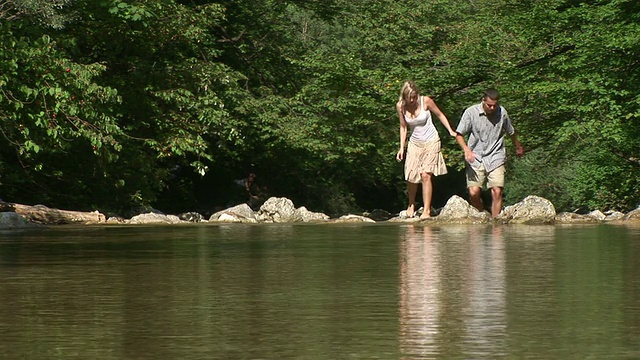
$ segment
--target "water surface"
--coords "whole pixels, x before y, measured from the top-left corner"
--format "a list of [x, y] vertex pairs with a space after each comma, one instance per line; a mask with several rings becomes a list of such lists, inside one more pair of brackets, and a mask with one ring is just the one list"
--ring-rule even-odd
[[476, 359], [516, 358], [529, 359], [640, 359], [640, 236], [640, 229], [602, 225], [566, 226], [457, 226], [429, 227], [412, 224], [321, 224], [201, 225], [181, 226], [54, 227], [40, 232], [0, 232], [0, 353], [7, 359], [427, 359], [439, 358]]

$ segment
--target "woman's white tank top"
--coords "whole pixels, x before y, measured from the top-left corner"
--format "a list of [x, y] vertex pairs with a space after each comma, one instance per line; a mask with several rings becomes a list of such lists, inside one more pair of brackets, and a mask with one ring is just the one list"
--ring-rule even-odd
[[425, 110], [423, 102], [424, 102], [422, 95], [419, 99], [419, 111], [416, 117], [412, 117], [405, 112], [404, 113], [404, 118], [408, 125], [411, 132], [410, 140], [420, 141], [421, 142], [434, 140], [440, 137], [439, 136], [433, 123], [431, 113], [429, 110]]

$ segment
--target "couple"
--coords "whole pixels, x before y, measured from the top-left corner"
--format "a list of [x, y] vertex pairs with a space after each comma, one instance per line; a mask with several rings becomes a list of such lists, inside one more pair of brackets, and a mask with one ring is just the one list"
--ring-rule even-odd
[[[433, 186], [432, 181], [433, 176], [447, 174], [447, 169], [442, 155], [439, 136], [431, 118], [432, 113], [436, 115], [452, 137], [454, 137], [463, 150], [466, 162], [466, 180], [471, 204], [480, 211], [484, 210], [481, 194], [485, 179], [492, 195], [491, 217], [496, 218], [502, 210], [502, 194], [504, 183], [506, 153], [504, 146], [504, 133], [509, 134], [516, 148], [516, 154], [520, 156], [525, 152], [517, 137], [516, 132], [505, 109], [499, 105], [499, 92], [494, 89], [486, 90], [480, 104], [473, 105], [466, 109], [456, 130], [452, 129], [447, 118], [430, 97], [421, 95], [414, 81], [408, 81], [403, 86], [396, 106], [400, 122], [400, 148], [396, 157], [399, 162], [405, 159], [405, 148], [408, 132], [412, 131], [409, 139], [404, 169], [405, 179], [408, 183], [408, 200], [407, 217], [414, 217], [417, 211], [415, 200], [419, 184], [421, 183], [424, 208], [420, 218], [425, 219], [430, 217]], [[469, 133], [468, 146], [463, 137]]]

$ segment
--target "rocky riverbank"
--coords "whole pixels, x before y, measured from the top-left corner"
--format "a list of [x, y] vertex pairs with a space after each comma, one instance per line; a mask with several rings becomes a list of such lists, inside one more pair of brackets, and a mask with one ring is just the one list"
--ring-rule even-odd
[[505, 207], [498, 218], [492, 220], [488, 212], [479, 212], [461, 197], [452, 196], [444, 207], [433, 212], [435, 216], [422, 220], [417, 217], [407, 217], [405, 210], [395, 215], [382, 210], [377, 210], [362, 214], [349, 214], [336, 218], [331, 218], [325, 214], [309, 211], [304, 206], [296, 208], [290, 199], [273, 197], [267, 200], [258, 211], [254, 211], [245, 203], [215, 213], [207, 219], [197, 212], [191, 212], [175, 215], [152, 212], [140, 214], [127, 219], [119, 217], [108, 217], [98, 211], [83, 212], [55, 209], [40, 205], [31, 206], [4, 202], [0, 204], [0, 229], [26, 228], [52, 225], [71, 224], [183, 224], [203, 222], [212, 223], [292, 223], [296, 222], [315, 223], [355, 223], [398, 222], [430, 224], [480, 224], [492, 222], [506, 224], [578, 224], [593, 223], [640, 224], [640, 208], [627, 213], [595, 210], [587, 214], [569, 213], [565, 212], [557, 213], [554, 206], [549, 200], [536, 196], [529, 196], [518, 203]]

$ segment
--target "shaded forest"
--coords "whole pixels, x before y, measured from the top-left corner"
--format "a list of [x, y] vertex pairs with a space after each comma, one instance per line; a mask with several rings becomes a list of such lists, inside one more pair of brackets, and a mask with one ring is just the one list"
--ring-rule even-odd
[[[636, 0], [479, 0], [467, 1], [313, 0], [215, 1], [193, 0], [0, 0], [0, 197], [5, 201], [79, 210], [125, 213], [141, 207], [153, 207], [168, 212], [211, 211], [245, 199], [235, 181], [253, 173], [266, 194], [291, 198], [297, 206], [333, 214], [380, 208], [396, 213], [405, 206], [402, 164], [395, 162], [399, 134], [395, 103], [404, 80], [415, 80], [424, 94], [433, 97], [455, 127], [464, 108], [478, 102], [485, 87], [497, 87], [527, 152], [523, 158], [509, 157], [504, 205], [510, 205], [533, 193], [551, 200], [560, 211], [601, 209], [627, 211], [638, 207], [640, 195], [640, 5]], [[443, 152], [451, 173], [435, 180], [434, 206], [441, 206], [453, 193], [466, 197], [461, 150], [437, 123], [443, 142]]]

